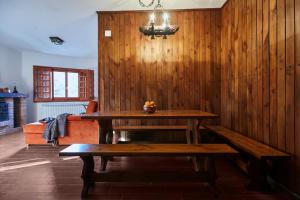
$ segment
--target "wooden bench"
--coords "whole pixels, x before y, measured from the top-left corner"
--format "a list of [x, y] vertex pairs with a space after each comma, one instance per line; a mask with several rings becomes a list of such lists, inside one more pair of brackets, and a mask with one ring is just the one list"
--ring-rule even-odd
[[270, 165], [268, 164], [271, 160], [273, 167], [277, 161], [290, 158], [290, 155], [287, 154], [253, 139], [250, 138], [239, 133], [223, 127], [222, 126], [206, 125], [205, 127], [209, 130], [213, 132], [218, 136], [222, 138], [243, 154], [246, 154], [248, 158], [246, 163], [240, 159], [236, 160], [236, 162], [249, 176], [249, 181], [247, 185], [248, 189], [264, 189], [268, 188], [267, 176], [270, 174]]
[[[103, 182], [114, 181], [129, 181], [132, 176], [125, 173], [122, 175], [118, 174], [114, 180], [111, 176], [111, 172], [104, 172], [98, 173], [94, 172], [94, 161], [93, 156], [171, 156], [186, 156], [205, 157], [206, 162], [203, 171], [199, 172], [195, 172], [199, 178], [199, 180], [209, 183], [215, 195], [217, 195], [217, 192], [215, 188], [216, 174], [214, 159], [216, 157], [223, 156], [236, 155], [239, 153], [226, 144], [203, 144], [199, 145], [183, 144], [163, 144], [159, 145], [151, 144], [144, 145], [140, 144], [116, 144], [118, 145], [106, 144], [91, 145], [87, 144], [74, 144], [59, 152], [59, 156], [80, 156], [84, 163], [82, 171], [83, 186], [81, 194], [82, 197], [86, 197], [90, 188], [95, 186], [95, 182], [99, 181]], [[139, 177], [135, 180], [141, 181], [143, 177]]]
[[124, 125], [126, 126], [113, 126], [113, 130], [116, 131], [147, 131], [152, 130], [156, 131], [165, 130], [170, 130], [175, 131], [173, 130], [180, 131], [185, 131], [188, 127], [184, 125], [182, 126], [151, 126], [145, 125], [147, 126], [128, 126]]
[[184, 125], [178, 125], [174, 126], [170, 125], [142, 125], [134, 126], [128, 125], [124, 125], [122, 126], [113, 126], [113, 129], [115, 133], [112, 140], [114, 144], [118, 143], [119, 140], [121, 136], [121, 131], [130, 131], [136, 133], [142, 133], [155, 131], [159, 131], [160, 133], [164, 131], [186, 131], [188, 128], [188, 126]]

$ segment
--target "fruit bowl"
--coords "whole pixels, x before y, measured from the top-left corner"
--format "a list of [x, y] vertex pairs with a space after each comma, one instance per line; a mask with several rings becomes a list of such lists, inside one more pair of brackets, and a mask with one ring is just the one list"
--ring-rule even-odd
[[155, 112], [157, 110], [157, 106], [156, 105], [154, 106], [150, 106], [144, 105], [143, 108], [145, 112], [150, 114]]
[[155, 102], [151, 101], [146, 101], [143, 107], [143, 109], [145, 112], [150, 114], [155, 112], [157, 110], [157, 106], [156, 106]]

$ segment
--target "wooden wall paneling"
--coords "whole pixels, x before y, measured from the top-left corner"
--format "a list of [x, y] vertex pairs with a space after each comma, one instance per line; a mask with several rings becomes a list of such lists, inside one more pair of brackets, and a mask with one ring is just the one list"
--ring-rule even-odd
[[231, 22], [232, 24], [231, 29], [231, 33], [230, 44], [232, 53], [231, 62], [231, 67], [230, 65], [231, 73], [229, 81], [228, 79], [229, 82], [231, 98], [231, 127], [229, 128], [236, 128], [236, 109], [235, 105], [236, 101], [235, 86], [236, 75], [235, 70], [236, 62], [236, 58], [235, 53], [236, 55], [236, 50], [235, 45], [236, 47], [237, 32], [236, 28], [237, 26], [237, 22], [235, 19], [237, 15], [237, 10], [235, 6], [234, 7], [235, 1], [236, 0], [231, 0], [230, 3], [232, 11], [231, 16]]
[[263, 1], [258, 0], [257, 3], [257, 70], [258, 94], [257, 96], [258, 100], [258, 113], [257, 117], [258, 123], [258, 131], [257, 129], [258, 134], [258, 138], [256, 138], [260, 141], [264, 141], [263, 126], [263, 77], [262, 79], [263, 73], [263, 68], [262, 70], [263, 64], [263, 40], [262, 36], [263, 32]]
[[98, 23], [98, 75], [99, 85], [98, 90], [99, 106], [98, 110], [104, 110], [105, 106], [105, 99], [103, 93], [104, 95], [104, 82], [105, 84], [104, 77], [104, 65], [103, 58], [105, 54], [104, 51], [104, 32], [103, 34], [104, 26], [104, 17], [100, 16], [102, 17], [99, 16]]
[[[234, 63], [234, 55], [235, 53], [233, 47], [233, 42], [235, 35], [234, 29], [235, 25], [234, 16], [235, 10], [235, 6], [233, 6], [234, 1], [230, 1], [228, 4], [229, 10], [226, 12], [230, 13], [228, 18], [229, 22], [228, 32], [227, 41], [227, 45], [229, 49], [228, 53], [228, 57], [227, 72], [226, 82], [227, 80], [228, 90], [227, 88], [228, 94], [227, 103], [228, 107], [226, 110], [227, 114], [226, 115], [228, 118], [228, 126], [229, 128], [233, 128], [233, 103], [232, 99], [234, 98], [234, 87], [233, 83], [234, 77], [234, 67], [233, 69]], [[233, 11], [231, 12], [228, 11]]]
[[184, 29], [185, 29], [183, 17], [183, 11], [179, 11], [181, 12], [178, 12], [178, 24], [180, 27], [180, 29], [177, 34], [178, 42], [177, 41], [178, 49], [178, 62], [180, 63], [179, 65], [178, 76], [178, 80], [179, 96], [182, 97], [178, 99], [178, 103], [180, 108], [183, 108], [184, 102], [184, 97], [183, 99], [184, 91], [184, 62], [183, 64], [184, 58], [184, 53], [183, 49], [184, 47]]
[[[217, 14], [219, 11], [209, 10], [177, 11], [170, 11], [171, 23], [174, 18], [180, 27], [179, 31], [173, 36], [168, 37], [168, 39], [157, 38], [153, 40], [140, 34], [138, 30], [138, 26], [147, 23], [149, 14], [148, 12], [99, 12], [99, 78], [100, 82], [99, 91], [99, 102], [101, 106], [100, 110], [131, 110], [142, 109], [142, 105], [144, 101], [153, 99], [158, 103], [159, 109], [198, 109], [200, 108], [214, 110], [219, 113], [220, 109], [220, 74], [218, 53], [220, 52], [220, 37], [218, 31]], [[125, 124], [145, 124], [145, 121], [131, 121], [121, 120]], [[102, 35], [105, 30], [112, 30], [113, 33], [111, 38], [106, 38]], [[210, 19], [212, 15], [215, 19]], [[153, 120], [152, 123], [158, 123]]]
[[[111, 48], [110, 43], [111, 38], [104, 38], [104, 46], [108, 46], [110, 48], [104, 49], [104, 69], [103, 68], [104, 74], [103, 73], [104, 78], [104, 82], [105, 82], [104, 86], [104, 90], [108, 92], [106, 92], [104, 93], [105, 99], [104, 103], [105, 109], [106, 107], [109, 111], [109, 104], [110, 102], [108, 101], [110, 93], [110, 89], [109, 72], [111, 64], [109, 59], [110, 55], [110, 51], [109, 49]], [[107, 15], [105, 18], [104, 23], [104, 30], [106, 30], [110, 29], [110, 26], [109, 26], [111, 15]]]
[[[109, 58], [110, 64], [108, 68], [109, 74], [108, 72], [109, 81], [110, 79], [109, 89], [110, 87], [109, 97], [110, 101], [109, 102], [109, 106], [110, 110], [112, 110], [116, 109], [117, 106], [116, 105], [117, 103], [115, 97], [115, 88], [117, 76], [117, 58], [117, 54], [118, 40], [117, 35], [113, 35], [109, 41], [109, 46], [111, 46], [111, 48], [109, 48]], [[113, 28], [112, 29], [112, 33], [117, 34], [117, 28], [116, 26], [118, 22], [118, 18], [117, 20], [118, 15], [113, 15], [115, 16], [111, 16], [110, 21], [109, 27]]]
[[205, 109], [206, 111], [210, 111], [211, 110], [210, 103], [208, 100], [210, 96], [211, 91], [210, 87], [211, 79], [211, 30], [212, 32], [211, 25], [211, 12], [209, 11], [205, 11], [205, 25], [206, 23], [205, 30], [205, 42], [206, 46], [205, 53], [205, 63], [204, 67], [205, 71]]
[[269, 8], [270, 4], [269, 1], [271, 0], [263, 0], [263, 62], [262, 66], [263, 76], [263, 124], [263, 139], [264, 143], [269, 144], [270, 140], [270, 52], [269, 31]]
[[200, 74], [200, 66], [201, 68], [200, 57], [201, 39], [201, 34], [200, 29], [202, 28], [200, 25], [200, 13], [198, 12], [194, 12], [194, 25], [193, 23], [194, 29], [194, 35], [196, 36], [194, 39], [194, 48], [195, 46], [194, 53], [193, 51], [195, 57], [194, 60], [194, 65], [195, 69], [194, 78], [196, 85], [196, 87], [194, 87], [194, 103], [197, 108], [200, 109], [200, 101], [201, 95], [200, 97], [201, 89], [200, 87], [197, 87], [197, 85], [201, 85], [200, 80], [201, 79]]
[[[144, 101], [148, 100], [147, 99], [147, 95], [146, 78], [146, 61], [147, 57], [146, 46], [146, 40], [149, 38], [142, 36], [144, 35], [140, 34], [141, 42], [140, 48], [141, 56], [141, 63], [139, 67], [140, 71], [141, 83], [140, 81], [141, 89], [141, 94], [140, 98]], [[138, 17], [140, 20], [140, 25], [144, 25], [148, 18], [147, 16], [146, 16], [142, 13], [138, 13]], [[141, 124], [143, 125], [147, 123], [146, 122], [145, 120], [141, 120]]]
[[125, 34], [124, 34], [126, 30], [125, 23], [125, 15], [121, 15], [119, 16], [120, 24], [120, 31], [119, 48], [120, 64], [120, 111], [126, 110], [126, 95], [124, 95], [121, 91], [125, 91], [126, 89], [126, 81], [125, 83], [126, 78], [126, 74], [125, 59]]
[[[300, 19], [300, 2], [299, 0], [295, 0], [295, 51], [295, 62], [296, 66], [295, 85], [295, 140], [296, 156], [297, 154], [296, 161], [296, 169], [300, 168], [300, 117], [300, 68]], [[300, 184], [300, 171], [298, 170], [297, 172], [296, 185], [299, 186]]]
[[184, 36], [183, 41], [184, 39], [183, 52], [183, 57], [184, 55], [183, 63], [182, 63], [184, 67], [183, 70], [184, 76], [183, 83], [184, 81], [183, 89], [184, 99], [183, 106], [186, 110], [187, 109], [187, 105], [189, 101], [190, 98], [189, 93], [190, 92], [188, 88], [189, 86], [189, 78], [190, 78], [188, 73], [189, 69], [189, 34], [190, 34], [189, 30], [190, 24], [189, 25], [188, 11], [183, 11], [184, 31], [183, 29]]
[[277, 45], [276, 47], [277, 39], [277, 0], [270, 0], [270, 9], [269, 16], [270, 24], [269, 22], [270, 32], [269, 36], [270, 50], [270, 145], [274, 147], [278, 146], [277, 122]]
[[225, 77], [225, 73], [226, 61], [225, 57], [226, 53], [225, 52], [227, 48], [224, 46], [228, 43], [225, 40], [225, 31], [227, 31], [223, 26], [225, 25], [226, 21], [226, 19], [227, 15], [224, 15], [223, 11], [221, 14], [221, 18], [222, 22], [221, 24], [223, 31], [221, 34], [221, 58], [222, 56], [221, 63], [221, 83], [222, 81], [221, 88], [221, 98], [222, 96], [221, 105], [221, 113], [220, 118], [221, 116], [221, 122], [222, 124], [226, 124], [226, 119], [225, 115], [226, 113], [225, 109], [225, 105], [224, 105], [226, 101], [226, 93], [225, 89], [226, 87], [226, 83], [224, 79]]
[[[295, 104], [294, 100], [295, 96], [295, 0], [286, 0], [286, 143], [287, 143], [286, 147], [286, 151], [291, 154], [295, 156], [295, 123], [294, 125], [295, 119]], [[290, 184], [292, 189], [296, 189], [298, 187], [294, 184], [296, 183], [295, 177], [296, 171], [295, 161], [295, 157], [289, 164], [289, 172], [288, 170], [289, 175], [287, 178]]]
[[237, 27], [237, 41], [236, 47], [237, 57], [235, 69], [236, 77], [236, 89], [235, 87], [236, 95], [236, 124], [237, 130], [241, 132], [241, 119], [242, 121], [241, 115], [242, 93], [241, 82], [244, 81], [242, 78], [241, 74], [242, 70], [239, 66], [242, 66], [242, 54], [243, 56], [242, 47], [242, 41], [243, 31], [242, 33], [243, 25], [243, 19], [245, 19], [241, 16], [244, 15], [243, 10], [243, 2], [240, 0], [237, 2], [236, 3], [238, 4], [237, 13], [238, 20]]
[[[111, 47], [107, 49], [108, 55], [107, 53], [106, 59], [106, 63], [105, 74], [106, 80], [109, 80], [109, 84], [108, 82], [107, 87], [108, 92], [107, 95], [107, 99], [110, 99], [110, 101], [106, 101], [108, 109], [109, 111], [113, 107], [114, 101], [115, 101], [112, 92], [113, 94], [114, 80], [114, 73], [113, 75], [114, 69], [114, 46], [113, 37], [109, 38], [106, 38], [107, 46]], [[112, 29], [113, 29], [114, 20], [114, 16], [110, 15], [106, 24], [107, 28]]]
[[[127, 25], [132, 23], [131, 22], [130, 13], [125, 13], [124, 16], [125, 14], [124, 20], [125, 18], [125, 28], [124, 37], [125, 49], [124, 62], [123, 64], [125, 68], [125, 75], [124, 79], [125, 89], [123, 94], [125, 97], [125, 105], [124, 110], [130, 110], [131, 108], [131, 92], [130, 94], [131, 88], [130, 90], [131, 84], [132, 75], [131, 68], [131, 58], [132, 60], [130, 53], [131, 55], [131, 32], [132, 30], [130, 26]], [[128, 120], [124, 120], [125, 125], [126, 124], [130, 124]]]
[[[247, 123], [246, 125], [247, 119], [247, 34], [248, 30], [247, 23], [247, 18], [245, 15], [243, 18], [242, 16], [242, 20], [241, 41], [241, 53], [242, 51], [241, 60], [241, 66], [244, 66], [244, 70], [240, 70], [240, 75], [242, 78], [240, 84], [240, 90], [239, 90], [241, 94], [239, 112], [240, 110], [240, 118], [239, 116], [240, 122], [240, 131], [246, 135], [248, 134], [247, 129]], [[241, 16], [247, 14], [247, 2], [246, 0], [242, 0], [241, 2], [242, 6], [241, 12]]]
[[223, 32], [221, 32], [221, 83], [222, 81], [221, 88], [221, 110], [221, 123], [223, 124], [227, 124], [225, 120], [226, 120], [226, 112], [225, 108], [226, 108], [224, 104], [227, 102], [227, 93], [226, 95], [227, 82], [225, 81], [226, 67], [226, 61], [225, 57], [227, 48], [227, 38], [225, 38], [225, 33], [227, 30], [223, 27], [225, 23], [228, 23], [226, 14], [225, 16], [223, 12], [221, 12], [221, 21], [222, 19], [221, 26], [222, 26], [221, 29], [223, 29]]
[[118, 42], [118, 23], [119, 21], [118, 16], [120, 15], [111, 15], [110, 18], [109, 22], [109, 26], [111, 30], [114, 35], [109, 39], [109, 44], [110, 48], [108, 50], [109, 54], [109, 58], [108, 73], [107, 75], [110, 81], [109, 82], [109, 97], [110, 101], [109, 102], [109, 110], [113, 110], [118, 108], [117, 104], [115, 91], [117, 79], [118, 69]]
[[[233, 101], [233, 119], [232, 117], [233, 127], [234, 129], [239, 130], [238, 111], [238, 63], [239, 59], [238, 54], [239, 56], [239, 51], [238, 47], [239, 47], [238, 43], [239, 37], [239, 19], [238, 21], [239, 15], [239, 7], [235, 7], [234, 20], [234, 38], [233, 43], [234, 55], [235, 55], [233, 58], [234, 61], [233, 66], [233, 76], [234, 74], [233, 83], [233, 90], [232, 92], [234, 100]], [[238, 0], [236, 0], [232, 3], [235, 4], [241, 2]]]
[[[299, 65], [299, 20], [300, 4], [299, 0], [244, 0], [242, 1], [230, 0], [225, 6], [222, 11], [222, 42], [221, 46], [222, 54], [222, 65], [226, 65], [226, 69], [222, 69], [222, 90], [232, 91], [232, 93], [221, 92], [222, 104], [222, 112], [230, 112], [221, 114], [223, 118], [221, 122], [223, 125], [228, 126], [228, 121], [232, 120], [231, 127], [233, 129], [272, 146], [287, 152], [293, 155], [293, 159], [289, 162], [284, 163], [282, 170], [286, 172], [283, 176], [278, 177], [280, 181], [294, 191], [300, 194], [299, 180], [300, 172], [299, 155], [300, 157], [299, 115], [300, 111], [299, 94], [299, 78], [300, 74]], [[228, 29], [226, 17], [230, 17], [232, 21], [233, 27]], [[224, 81], [227, 76], [225, 70], [230, 74], [228, 82]], [[228, 43], [223, 44], [225, 37], [229, 38]], [[232, 47], [232, 56], [228, 56], [226, 52], [230, 52]], [[242, 109], [246, 102], [246, 114]]]
[[[116, 15], [116, 17], [114, 25], [114, 32], [113, 30], [114, 36], [114, 40], [117, 45], [115, 45], [115, 68], [115, 85], [114, 89], [115, 105], [114, 105], [116, 110], [120, 112], [121, 102], [117, 100], [120, 99], [121, 92], [120, 91], [121, 83], [120, 79], [121, 75], [120, 50], [120, 40], [122, 33], [121, 27], [120, 24], [120, 15]], [[120, 121], [115, 121], [116, 125], [120, 125]]]
[[[214, 112], [217, 113], [221, 113], [221, 84], [222, 86], [221, 79], [221, 56], [220, 45], [218, 44], [221, 44], [221, 12], [217, 11], [215, 11], [216, 17], [216, 41], [218, 42], [213, 42], [214, 46], [213, 51], [217, 53], [216, 58], [215, 65], [214, 78], [216, 75], [216, 79], [214, 87], [215, 95], [214, 93], [214, 98], [215, 102], [213, 104], [215, 108]], [[215, 123], [220, 124], [220, 119], [219, 119], [215, 121]], [[215, 49], [220, 49], [217, 51], [215, 51]]]
[[[130, 71], [129, 69], [131, 78], [130, 81], [130, 85], [129, 94], [132, 94], [127, 98], [130, 98], [130, 110], [135, 110], [139, 107], [140, 110], [143, 105], [144, 104], [139, 105], [138, 99], [136, 97], [137, 86], [136, 83], [137, 79], [136, 78], [137, 74], [136, 70], [137, 66], [137, 62], [136, 62], [138, 55], [136, 52], [136, 39], [138, 35], [138, 27], [136, 27], [135, 23], [137, 18], [136, 18], [134, 13], [131, 13], [129, 14], [130, 18], [130, 43]], [[131, 124], [134, 125], [136, 125], [136, 120], [131, 120]]]
[[206, 79], [207, 89], [206, 106], [208, 111], [210, 112], [214, 112], [215, 108], [214, 107], [214, 76], [213, 76], [215, 64], [215, 55], [213, 51], [211, 50], [214, 48], [213, 45], [213, 40], [217, 39], [215, 37], [216, 26], [213, 26], [212, 28], [212, 24], [215, 23], [214, 12], [210, 11], [209, 12], [209, 19], [208, 24], [209, 22], [209, 27], [207, 30], [209, 33], [209, 38], [207, 38], [207, 52], [206, 57], [207, 55], [207, 60], [206, 67], [207, 65], [206, 71], [206, 75], [207, 81]]
[[[138, 85], [136, 84], [138, 80], [137, 78], [138, 74], [137, 67], [138, 69], [138, 61], [139, 55], [137, 52], [138, 45], [137, 47], [139, 32], [137, 31], [139, 27], [136, 23], [137, 19], [136, 15], [134, 13], [130, 13], [130, 25], [131, 29], [130, 40], [130, 62], [131, 79], [130, 82], [130, 110], [135, 110], [139, 109], [140, 110], [144, 104], [144, 101], [140, 102], [140, 99], [136, 98], [137, 97]], [[137, 124], [137, 120], [132, 120], [131, 124]]]
[[[172, 109], [173, 107], [172, 93], [173, 89], [173, 84], [172, 86], [173, 80], [173, 72], [174, 64], [172, 63], [173, 53], [173, 38], [175, 37], [168, 37], [168, 39], [164, 42], [166, 42], [167, 52], [167, 61], [166, 59], [167, 65], [167, 71], [166, 75], [167, 81], [167, 109]], [[172, 19], [173, 15], [171, 14], [169, 14], [171, 19]]]
[[[133, 109], [138, 110], [140, 110], [144, 104], [145, 103], [145, 99], [141, 98], [142, 91], [142, 86], [140, 83], [142, 82], [141, 71], [141, 49], [138, 48], [141, 47], [141, 41], [142, 35], [141, 33], [137, 33], [136, 35], [135, 33], [135, 49], [133, 53], [136, 55], [135, 62], [135, 85], [135, 96], [140, 98], [136, 98], [135, 108]], [[137, 29], [138, 31], [139, 26], [143, 23], [142, 19], [144, 18], [140, 17], [140, 14], [138, 14], [135, 20], [135, 29]], [[142, 123], [140, 121], [136, 121], [136, 124], [139, 125]]]
[[[173, 39], [173, 57], [175, 60], [175, 62], [173, 62], [174, 67], [174, 71], [172, 75], [173, 79], [173, 84], [172, 82], [173, 88], [173, 93], [172, 91], [173, 97], [172, 95], [173, 105], [173, 109], [181, 107], [180, 106], [180, 97], [179, 74], [179, 70], [181, 63], [179, 62], [180, 58], [180, 52], [178, 38], [176, 37], [172, 37]], [[177, 24], [179, 23], [180, 13], [176, 12], [178, 13], [174, 13], [172, 19], [171, 23]], [[175, 120], [174, 123], [178, 124], [180, 123], [179, 120]]]
[[206, 28], [207, 24], [205, 22], [207, 18], [206, 15], [208, 15], [204, 12], [201, 12], [200, 15], [200, 22], [201, 26], [200, 31], [200, 44], [201, 48], [199, 49], [200, 61], [200, 86], [201, 90], [200, 101], [200, 108], [201, 110], [205, 110], [206, 108], [206, 104], [205, 100], [206, 90], [205, 84], [206, 78], [205, 80], [206, 72], [205, 68], [206, 64], [205, 62], [206, 54], [205, 56], [206, 48], [206, 42], [205, 44], [206, 36]]
[[295, 13], [294, 0], [286, 0], [286, 143], [288, 144], [286, 147], [286, 151], [290, 153], [294, 153], [294, 148], [295, 150], [294, 143], [295, 138], [294, 131], [294, 100], [295, 68], [295, 59], [294, 55], [295, 45], [295, 17]]
[[286, 96], [285, 90], [286, 92], [285, 83], [285, 73], [286, 75], [285, 64], [286, 60], [285, 55], [286, 48], [285, 43], [285, 29], [286, 25], [285, 20], [285, 0], [282, 0], [277, 2], [277, 44], [278, 54], [277, 61], [277, 66], [278, 70], [277, 75], [277, 87], [278, 92], [277, 97], [277, 122], [278, 122], [277, 126], [278, 132], [277, 130], [278, 138], [278, 148], [285, 151], [286, 147], [285, 127], [286, 121], [285, 109], [286, 101], [285, 94]]
[[251, 35], [251, 58], [252, 78], [252, 96], [251, 100], [253, 103], [252, 111], [253, 109], [252, 118], [252, 135], [251, 133], [252, 138], [257, 139], [258, 137], [257, 132], [258, 134], [258, 100], [257, 96], [258, 92], [257, 83], [258, 82], [257, 77], [258, 73], [257, 62], [257, 0], [251, 0], [251, 17], [252, 21], [251, 28], [252, 26]]
[[[157, 51], [156, 56], [157, 66], [156, 71], [157, 75], [156, 79], [157, 81], [157, 94], [158, 99], [156, 99], [157, 104], [159, 105], [159, 109], [166, 109], [164, 106], [165, 99], [167, 99], [167, 96], [163, 95], [165, 94], [169, 95], [166, 90], [167, 89], [165, 83], [163, 82], [164, 78], [164, 72], [167, 68], [167, 66], [165, 66], [166, 60], [164, 60], [165, 56], [165, 41], [161, 42], [156, 42], [155, 40], [156, 44]], [[159, 54], [162, 53], [162, 55]], [[154, 123], [156, 123], [155, 121]]]
[[251, 16], [252, 18], [251, 11], [251, 1], [246, 1], [246, 38], [245, 42], [246, 50], [246, 77], [246, 93], [246, 99], [247, 97], [246, 104], [246, 121], [245, 125], [247, 129], [247, 135], [251, 137], [253, 124], [252, 121], [252, 113], [253, 107], [251, 98], [252, 96], [252, 77], [251, 58], [251, 54], [252, 42], [251, 44], [252, 36], [252, 27], [251, 25], [252, 21]]

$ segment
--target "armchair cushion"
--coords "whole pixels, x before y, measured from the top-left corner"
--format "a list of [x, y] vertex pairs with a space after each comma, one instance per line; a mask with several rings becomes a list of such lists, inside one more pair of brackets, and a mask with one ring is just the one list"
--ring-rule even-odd
[[36, 134], [43, 134], [45, 129], [46, 125], [45, 123], [36, 122], [34, 123], [27, 124], [23, 126], [23, 131], [27, 133]]
[[80, 115], [70, 115], [67, 117], [67, 121], [81, 121], [82, 120]]
[[86, 110], [86, 114], [90, 114], [96, 112], [98, 107], [98, 103], [95, 101], [90, 101], [88, 105]]

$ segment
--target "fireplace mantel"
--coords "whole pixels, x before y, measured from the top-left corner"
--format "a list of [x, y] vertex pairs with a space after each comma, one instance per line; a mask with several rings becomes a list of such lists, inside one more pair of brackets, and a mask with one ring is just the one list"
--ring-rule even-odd
[[28, 96], [28, 95], [21, 93], [0, 93], [0, 98], [27, 98]]

